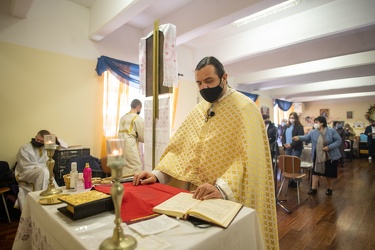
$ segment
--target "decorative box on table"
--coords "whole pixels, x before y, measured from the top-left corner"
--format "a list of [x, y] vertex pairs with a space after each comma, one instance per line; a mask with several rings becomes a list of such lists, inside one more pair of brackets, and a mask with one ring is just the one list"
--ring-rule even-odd
[[67, 195], [58, 199], [67, 204], [67, 206], [65, 207], [58, 208], [59, 211], [73, 220], [81, 219], [101, 213], [107, 211], [113, 210], [114, 207], [111, 195], [100, 192], [95, 190], [90, 190], [92, 191], [71, 195]]

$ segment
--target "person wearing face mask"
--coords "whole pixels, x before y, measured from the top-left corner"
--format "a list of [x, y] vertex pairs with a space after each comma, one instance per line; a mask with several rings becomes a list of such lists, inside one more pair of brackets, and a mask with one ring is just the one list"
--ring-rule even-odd
[[271, 122], [270, 119], [269, 115], [263, 114], [262, 117], [264, 121], [265, 127], [267, 134], [269, 142], [271, 157], [273, 164], [274, 165], [275, 165], [277, 161], [275, 158], [275, 156], [279, 155], [279, 149], [277, 143], [277, 129], [274, 123]]
[[[327, 180], [327, 188], [326, 195], [332, 195], [333, 183], [333, 179], [337, 177], [337, 171], [338, 161], [341, 156], [339, 149], [342, 141], [339, 135], [335, 129], [327, 127], [327, 122], [325, 116], [319, 116], [314, 119], [314, 129], [309, 134], [302, 136], [297, 136], [293, 137], [293, 141], [311, 141], [312, 147], [311, 153], [313, 161], [312, 186], [308, 194], [313, 195], [317, 194], [317, 189], [319, 180], [321, 176], [325, 176]], [[319, 169], [324, 169], [324, 173], [316, 172]]]
[[[47, 152], [44, 148], [44, 135], [50, 135], [51, 133], [46, 130], [40, 130], [34, 138], [32, 138], [30, 142], [25, 144], [20, 148], [16, 157], [17, 163], [15, 169], [15, 174], [17, 181], [19, 184], [19, 189], [17, 201], [15, 203], [15, 207], [22, 209], [26, 196], [28, 192], [47, 189], [49, 182], [49, 171], [46, 163], [48, 159]], [[57, 139], [55, 144], [60, 145], [61, 140]], [[54, 180], [54, 184], [57, 188], [57, 184]]]
[[366, 127], [364, 134], [365, 134], [368, 136], [367, 138], [368, 152], [369, 158], [367, 159], [371, 162], [373, 157], [375, 157], [375, 120], [371, 120], [370, 123], [370, 125]]
[[263, 114], [265, 115], [262, 115], [266, 129], [269, 141], [270, 148], [276, 141], [277, 137], [277, 129], [274, 123], [271, 122], [270, 119], [269, 115]]
[[170, 183], [178, 183], [178, 187], [189, 190], [193, 193], [193, 198], [202, 200], [213, 199], [229, 199], [240, 203], [257, 211], [265, 243], [267, 249], [278, 249], [278, 240], [275, 192], [273, 178], [273, 172], [268, 139], [261, 114], [256, 104], [249, 98], [228, 86], [228, 76], [219, 60], [214, 57], [205, 57], [197, 65], [195, 69], [195, 79], [203, 100], [195, 106], [170, 140], [169, 144], [161, 157], [160, 161], [152, 172], [144, 171], [134, 176], [133, 185], [144, 185], [159, 182], [165, 184]]
[[300, 158], [302, 154], [303, 147], [303, 143], [300, 141], [293, 141], [292, 138], [296, 136], [300, 136], [304, 135], [304, 130], [303, 126], [299, 120], [298, 114], [296, 112], [292, 112], [289, 116], [289, 120], [286, 128], [283, 135], [282, 145], [283, 145], [286, 155], [290, 155], [299, 157]]
[[283, 135], [287, 125], [288, 121], [288, 120], [284, 118], [281, 120], [281, 124], [278, 127], [278, 139], [277, 139], [279, 147], [280, 146], [282, 146], [282, 141]]
[[141, 153], [140, 149], [139, 142], [144, 143], [144, 119], [139, 115], [142, 109], [142, 103], [139, 99], [135, 99], [130, 103], [131, 110], [120, 118], [118, 137], [125, 140], [125, 158], [126, 164], [122, 171], [123, 176], [133, 175], [134, 174], [140, 172], [143, 168], [141, 157]]
[[[283, 134], [282, 139], [282, 145], [284, 149], [285, 154], [288, 155], [296, 156], [300, 158], [301, 158], [303, 148], [303, 143], [300, 141], [293, 141], [292, 138], [299, 135], [304, 135], [304, 129], [302, 124], [300, 123], [298, 115], [296, 112], [292, 112], [289, 116], [289, 120]], [[288, 185], [291, 187], [297, 187], [297, 183], [293, 180], [290, 180]]]

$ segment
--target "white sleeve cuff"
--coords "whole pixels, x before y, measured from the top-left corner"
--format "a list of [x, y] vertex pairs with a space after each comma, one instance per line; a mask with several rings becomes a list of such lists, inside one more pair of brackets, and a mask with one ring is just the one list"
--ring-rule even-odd
[[153, 170], [151, 173], [155, 175], [159, 182], [159, 183], [163, 184], [167, 184], [171, 179], [171, 176], [168, 175], [158, 170]]
[[218, 178], [216, 181], [216, 185], [220, 186], [220, 187], [225, 194], [228, 200], [235, 201], [236, 201], [234, 197], [234, 195], [231, 189], [227, 183], [221, 178]]

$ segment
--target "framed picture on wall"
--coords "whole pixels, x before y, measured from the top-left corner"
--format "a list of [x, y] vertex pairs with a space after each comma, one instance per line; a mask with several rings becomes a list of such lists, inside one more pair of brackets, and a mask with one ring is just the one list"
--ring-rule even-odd
[[346, 119], [352, 119], [353, 117], [353, 112], [351, 111], [347, 111], [346, 117], [348, 118]]
[[319, 112], [320, 116], [329, 117], [329, 109], [320, 109], [320, 114]]
[[355, 122], [354, 124], [354, 128], [357, 129], [361, 129], [365, 128], [365, 123], [360, 121], [359, 122]]

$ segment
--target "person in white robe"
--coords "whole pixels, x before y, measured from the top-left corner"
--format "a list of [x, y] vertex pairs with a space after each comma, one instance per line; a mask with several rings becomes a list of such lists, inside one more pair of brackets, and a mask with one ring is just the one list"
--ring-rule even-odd
[[[44, 135], [48, 135], [52, 133], [46, 130], [40, 130], [35, 137], [31, 139], [31, 141], [23, 145], [19, 150], [16, 158], [17, 164], [15, 170], [16, 179], [19, 184], [19, 188], [18, 197], [14, 206], [22, 210], [26, 197], [29, 192], [47, 189], [49, 182], [49, 171], [46, 163], [48, 159], [47, 152], [44, 148]], [[57, 184], [54, 180], [54, 184], [57, 188]], [[57, 139], [57, 144], [60, 144]]]
[[122, 175], [125, 176], [133, 175], [143, 170], [140, 150], [139, 147], [139, 142], [144, 142], [144, 119], [139, 115], [142, 109], [142, 103], [139, 99], [134, 99], [131, 103], [131, 109], [128, 113], [121, 117], [119, 127], [118, 137], [125, 140], [125, 156], [126, 164], [123, 168]]

